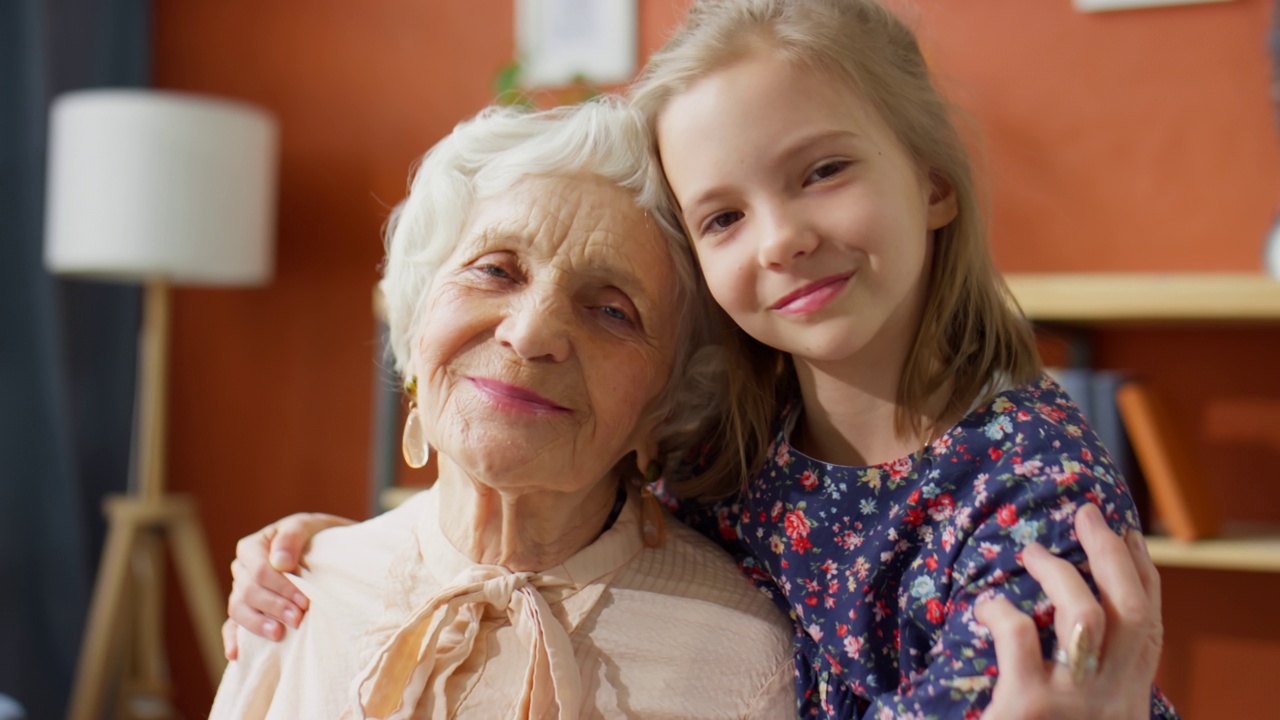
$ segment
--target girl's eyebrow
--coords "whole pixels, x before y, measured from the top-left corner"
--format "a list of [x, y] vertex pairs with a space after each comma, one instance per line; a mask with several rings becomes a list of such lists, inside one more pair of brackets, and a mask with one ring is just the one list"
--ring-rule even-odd
[[813, 148], [828, 142], [840, 140], [851, 141], [859, 140], [862, 136], [860, 133], [846, 129], [836, 128], [799, 136], [790, 140], [782, 145], [774, 155], [775, 161], [784, 161]]
[[[857, 141], [863, 136], [859, 133], [848, 129], [834, 128], [803, 135], [788, 140], [770, 155], [769, 162], [774, 166], [786, 164], [791, 159], [827, 142], [838, 141]], [[682, 215], [702, 204], [716, 201], [719, 196], [731, 193], [731, 186], [716, 185], [699, 192], [686, 203], [679, 203]]]

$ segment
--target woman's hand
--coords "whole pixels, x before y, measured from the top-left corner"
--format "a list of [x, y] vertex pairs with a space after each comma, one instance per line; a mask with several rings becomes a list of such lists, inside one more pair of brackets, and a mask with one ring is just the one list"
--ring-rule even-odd
[[236, 629], [241, 626], [255, 634], [274, 641], [281, 640], [284, 632], [283, 624], [297, 628], [309, 604], [308, 599], [283, 574], [297, 569], [311, 538], [322, 530], [355, 522], [348, 519], [322, 513], [298, 513], [279, 520], [238, 541], [236, 558], [231, 565], [233, 585], [228, 602], [228, 618], [222, 629], [225, 656], [229, 660], [237, 659], [238, 651]]
[[1055, 608], [1055, 627], [1062, 660], [1043, 661], [1035, 622], [1002, 597], [981, 602], [975, 610], [976, 618], [990, 629], [995, 641], [1000, 673], [991, 703], [982, 717], [986, 720], [1009, 718], [1066, 719], [1102, 718], [1124, 720], [1150, 717], [1152, 684], [1157, 669], [1163, 639], [1159, 576], [1139, 533], [1131, 532], [1123, 539], [1110, 530], [1096, 506], [1087, 502], [1075, 515], [1076, 530], [1102, 598], [1096, 599], [1076, 568], [1035, 543], [1024, 551], [1023, 560], [1028, 572], [1039, 581]]

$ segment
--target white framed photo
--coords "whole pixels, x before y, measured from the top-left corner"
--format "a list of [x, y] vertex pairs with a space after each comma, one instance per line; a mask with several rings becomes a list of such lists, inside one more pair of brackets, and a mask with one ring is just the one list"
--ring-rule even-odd
[[595, 85], [609, 85], [629, 81], [637, 70], [637, 0], [515, 0], [515, 13], [517, 58], [521, 66], [521, 83], [528, 87], [558, 87], [568, 85], [580, 79]]
[[1086, 12], [1108, 11], [1165, 6], [1197, 4], [1215, 2], [1226, 2], [1230, 0], [1073, 0], [1075, 9]]

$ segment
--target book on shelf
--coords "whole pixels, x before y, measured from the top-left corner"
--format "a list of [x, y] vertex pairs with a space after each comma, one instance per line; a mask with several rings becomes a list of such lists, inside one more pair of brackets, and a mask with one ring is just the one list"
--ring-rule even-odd
[[1154, 508], [1162, 520], [1169, 537], [1186, 542], [1217, 536], [1220, 528], [1220, 520], [1206, 486], [1203, 473], [1196, 462], [1190, 433], [1180, 424], [1162, 396], [1149, 385], [1137, 380], [1131, 380], [1120, 385], [1116, 392], [1115, 401], [1138, 462], [1141, 466]]

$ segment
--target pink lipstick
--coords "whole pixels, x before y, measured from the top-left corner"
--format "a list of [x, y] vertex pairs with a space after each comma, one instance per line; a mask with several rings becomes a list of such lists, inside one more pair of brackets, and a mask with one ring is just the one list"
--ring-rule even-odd
[[568, 409], [530, 390], [503, 382], [490, 379], [470, 377], [470, 381], [480, 394], [500, 409], [510, 411], [544, 415], [568, 413]]

